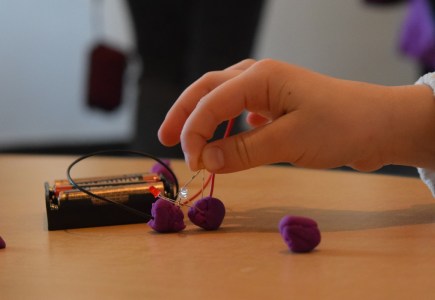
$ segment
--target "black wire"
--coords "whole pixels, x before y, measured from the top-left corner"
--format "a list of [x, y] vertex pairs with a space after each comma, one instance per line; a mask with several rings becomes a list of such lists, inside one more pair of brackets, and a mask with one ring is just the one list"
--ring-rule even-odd
[[145, 153], [137, 151], [127, 150], [104, 150], [82, 156], [70, 164], [67, 170], [67, 177], [70, 183], [77, 189], [85, 193], [90, 196], [110, 203], [119, 207], [132, 213], [143, 217], [148, 218], [154, 219], [152, 216], [135, 209], [131, 208], [127, 206], [113, 201], [103, 197], [95, 194], [81, 187], [74, 182], [70, 175], [71, 168], [79, 162], [83, 160], [92, 156], [103, 154], [112, 153], [125, 153], [134, 154], [147, 157], [152, 159], [163, 165], [170, 173], [173, 177], [176, 188], [176, 192], [175, 195], [177, 195], [179, 191], [179, 186], [178, 181], [175, 175], [171, 169], [162, 161], [158, 158], [152, 155]]

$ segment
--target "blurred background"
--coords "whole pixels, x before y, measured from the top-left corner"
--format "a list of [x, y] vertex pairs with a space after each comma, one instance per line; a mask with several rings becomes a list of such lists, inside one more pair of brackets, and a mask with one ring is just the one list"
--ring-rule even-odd
[[[400, 85], [413, 84], [421, 74], [424, 66], [414, 58], [405, 55], [399, 49], [399, 42], [409, 10], [407, 1], [317, 0], [174, 1], [158, 0], [84, 0], [68, 1], [46, 0], [35, 1], [25, 0], [8, 1], [2, 0], [0, 6], [0, 153], [83, 154], [98, 150], [115, 149], [129, 149], [143, 151], [162, 157], [183, 157], [179, 147], [167, 148], [160, 145], [157, 139], [157, 130], [167, 111], [182, 91], [205, 72], [222, 69], [245, 58], [251, 57], [256, 59], [271, 58], [295, 64], [330, 76], [384, 85]], [[385, 167], [379, 172], [416, 176], [414, 168], [400, 167]], [[236, 131], [250, 130], [241, 118], [237, 123]], [[215, 136], [223, 136], [223, 129], [219, 129]]]

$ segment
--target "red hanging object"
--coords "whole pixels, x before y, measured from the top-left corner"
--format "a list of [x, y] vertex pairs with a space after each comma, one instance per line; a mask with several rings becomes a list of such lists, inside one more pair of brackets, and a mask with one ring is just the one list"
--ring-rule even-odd
[[87, 102], [89, 106], [99, 108], [108, 111], [114, 110], [121, 104], [123, 85], [123, 78], [127, 62], [126, 55], [117, 50], [102, 44], [98, 44], [90, 51], [88, 85], [87, 98]]

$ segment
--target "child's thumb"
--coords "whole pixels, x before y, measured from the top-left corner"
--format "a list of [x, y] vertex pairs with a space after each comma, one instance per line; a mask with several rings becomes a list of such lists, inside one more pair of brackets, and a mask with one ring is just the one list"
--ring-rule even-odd
[[212, 173], [229, 173], [243, 170], [267, 164], [287, 161], [291, 157], [289, 136], [283, 130], [280, 124], [282, 120], [279, 119], [266, 125], [254, 129], [248, 132], [244, 132], [230, 137], [212, 142], [205, 146], [202, 152], [201, 158], [205, 168]]

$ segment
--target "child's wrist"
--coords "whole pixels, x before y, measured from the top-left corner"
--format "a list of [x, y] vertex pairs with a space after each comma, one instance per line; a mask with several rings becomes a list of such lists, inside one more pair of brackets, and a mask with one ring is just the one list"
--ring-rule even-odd
[[435, 100], [432, 89], [424, 85], [415, 85], [413, 86], [408, 86], [392, 87], [392, 99], [390, 99], [392, 112], [390, 118], [391, 139], [387, 141], [391, 160], [390, 164], [405, 165], [418, 167], [435, 169]]

